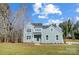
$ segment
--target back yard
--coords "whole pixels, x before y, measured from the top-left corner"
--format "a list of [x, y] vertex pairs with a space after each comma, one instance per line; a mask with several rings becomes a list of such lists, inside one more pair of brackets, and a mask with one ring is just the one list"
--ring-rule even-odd
[[69, 54], [79, 54], [79, 45], [74, 45], [60, 44], [55, 44], [41, 45], [37, 45], [22, 43], [0, 43], [0, 54], [3, 55], [41, 55], [39, 54], [44, 55], [50, 55], [55, 54], [56, 55]]

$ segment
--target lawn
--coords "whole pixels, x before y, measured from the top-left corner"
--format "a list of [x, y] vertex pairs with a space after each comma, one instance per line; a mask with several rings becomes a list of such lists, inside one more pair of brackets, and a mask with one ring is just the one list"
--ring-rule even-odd
[[79, 54], [79, 45], [73, 45], [59, 44], [54, 44], [42, 45], [38, 45], [40, 46], [31, 44], [21, 43], [0, 43], [0, 55], [41, 55], [39, 54], [44, 55], [59, 55], [66, 54], [64, 55], [71, 54]]

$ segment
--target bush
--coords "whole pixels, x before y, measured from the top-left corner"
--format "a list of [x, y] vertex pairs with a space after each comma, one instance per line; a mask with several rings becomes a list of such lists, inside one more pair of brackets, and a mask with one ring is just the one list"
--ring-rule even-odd
[[75, 33], [74, 35], [76, 39], [79, 39], [79, 33]]

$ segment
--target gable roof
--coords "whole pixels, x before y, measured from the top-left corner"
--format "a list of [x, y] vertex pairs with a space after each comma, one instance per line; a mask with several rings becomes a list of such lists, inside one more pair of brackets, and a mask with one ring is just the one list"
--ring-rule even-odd
[[62, 29], [58, 26], [54, 28], [56, 29], [55, 30], [59, 31], [57, 32], [62, 32]]
[[32, 23], [30, 24], [37, 27], [41, 27], [45, 29], [50, 27], [51, 26], [56, 30], [59, 32], [62, 32], [62, 29], [60, 27], [53, 24], [45, 25], [41, 23]]

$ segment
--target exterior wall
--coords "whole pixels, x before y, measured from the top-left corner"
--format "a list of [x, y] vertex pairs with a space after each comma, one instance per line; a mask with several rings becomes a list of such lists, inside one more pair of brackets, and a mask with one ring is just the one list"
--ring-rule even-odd
[[[41, 32], [41, 37], [40, 41], [37, 41], [34, 37], [33, 31], [34, 32], [36, 32], [34, 27], [30, 24], [27, 25], [27, 27], [26, 25], [24, 29], [23, 42], [27, 42], [38, 43], [64, 43], [63, 39], [63, 35], [62, 31], [58, 32], [60, 31], [56, 30], [56, 28], [52, 26], [50, 26], [47, 28], [38, 27], [38, 30], [40, 28], [42, 30], [37, 32]], [[27, 32], [28, 27], [29, 28], [31, 28], [31, 32]], [[31, 36], [31, 39], [29, 40], [27, 40], [27, 36]], [[48, 40], [46, 40], [46, 35], [48, 35]], [[58, 40], [56, 39], [56, 35], [58, 35]]]
[[[58, 43], [64, 43], [63, 37], [63, 33], [61, 32], [56, 31], [58, 30], [53, 31], [55, 32], [55, 42]], [[58, 40], [56, 40], [56, 35], [58, 35]]]
[[[23, 35], [23, 42], [32, 42], [33, 40], [33, 33], [32, 35], [33, 30], [33, 26], [31, 24], [27, 24], [24, 28]], [[28, 27], [29, 28], [32, 29], [31, 32], [27, 32]], [[27, 36], [31, 36], [31, 39], [28, 39], [27, 41]]]
[[[42, 39], [41, 43], [64, 43], [62, 35], [63, 35], [62, 32], [58, 32], [57, 29], [56, 31], [54, 27], [50, 26], [49, 28], [45, 29], [43, 29], [42, 35]], [[48, 40], [46, 40], [46, 35], [48, 35]], [[56, 35], [58, 35], [58, 40], [56, 39]], [[52, 28], [52, 32], [51, 30]]]
[[[42, 42], [40, 43], [53, 43], [54, 41], [54, 35], [50, 35], [53, 34], [53, 31], [50, 30], [51, 27], [50, 27], [48, 28], [43, 29], [42, 36]], [[48, 35], [48, 40], [46, 40], [46, 35]], [[52, 38], [53, 36], [53, 40]]]
[[[33, 28], [33, 33], [32, 32], [33, 36], [32, 39], [33, 37], [33, 43], [40, 43], [42, 39], [43, 38], [39, 39], [39, 40], [38, 42], [36, 38], [34, 38], [34, 35], [42, 35], [42, 31], [42, 27], [38, 26], [37, 26]], [[41, 34], [34, 34], [35, 33], [41, 33]]]

